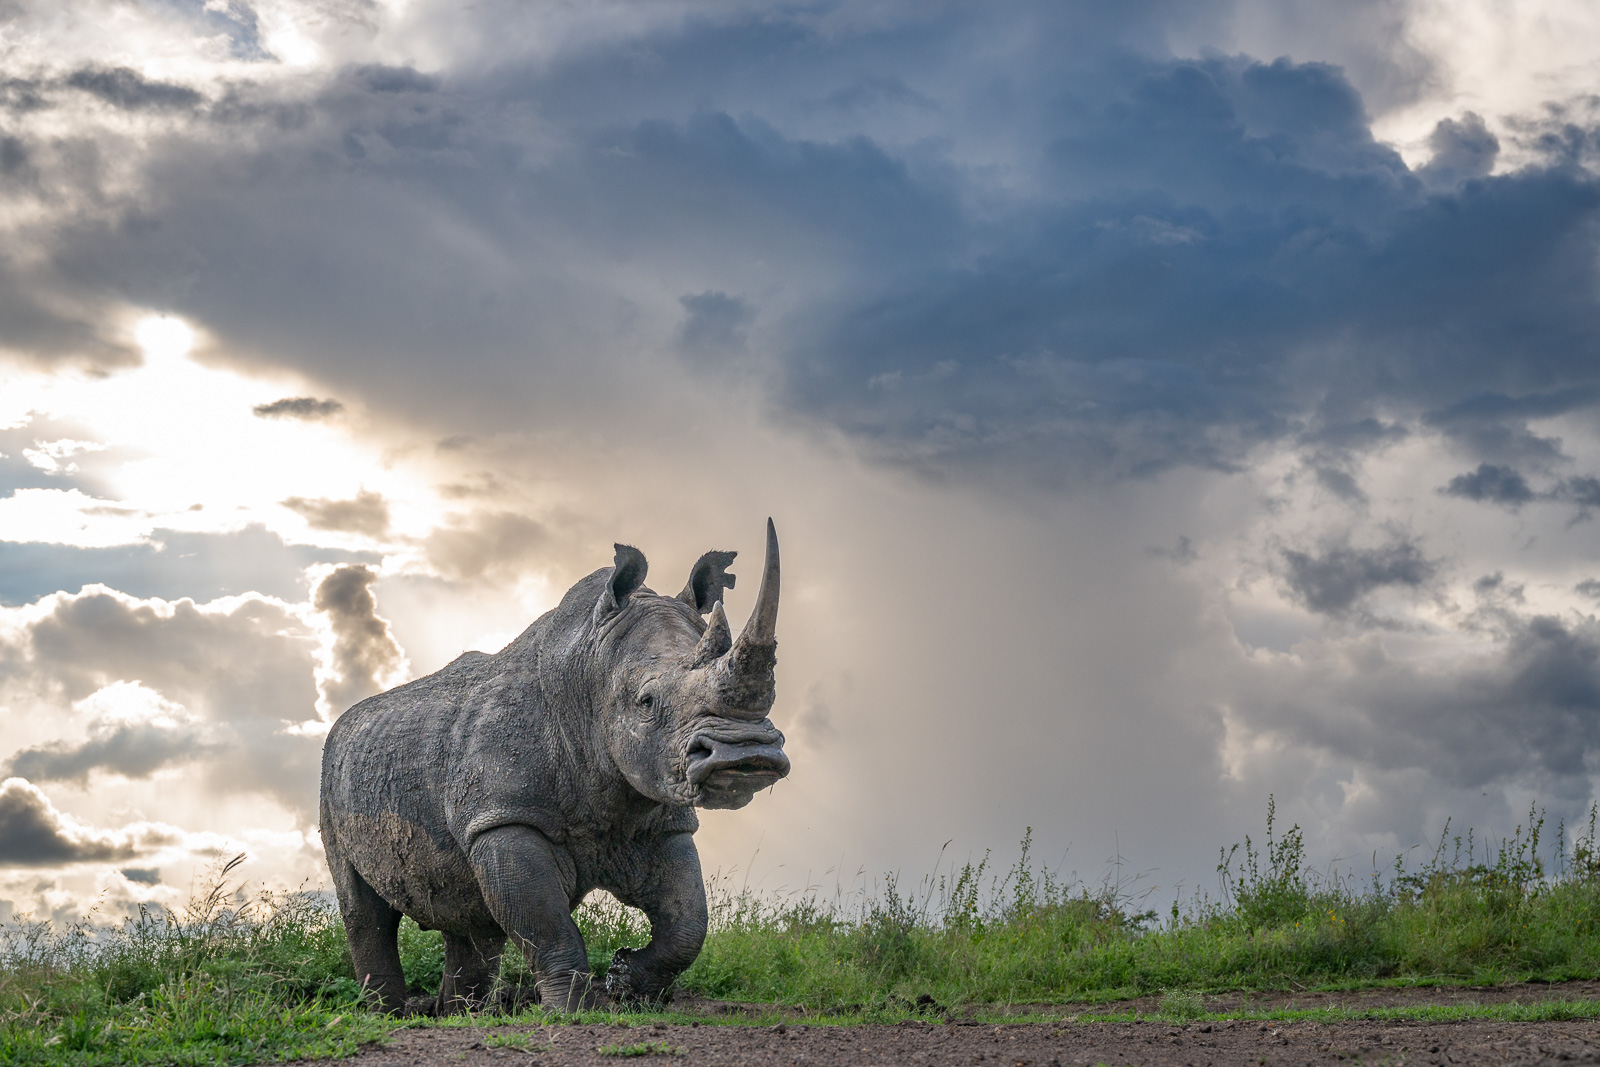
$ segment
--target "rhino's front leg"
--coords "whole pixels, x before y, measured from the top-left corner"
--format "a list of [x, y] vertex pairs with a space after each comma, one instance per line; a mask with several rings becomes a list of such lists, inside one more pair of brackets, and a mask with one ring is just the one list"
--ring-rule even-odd
[[570, 857], [532, 827], [511, 825], [496, 828], [479, 835], [470, 849], [470, 860], [494, 920], [523, 952], [534, 971], [543, 1005], [556, 1010], [577, 1011], [592, 1003], [592, 976], [583, 939], [571, 915], [576, 886], [576, 870]]
[[644, 910], [651, 924], [651, 939], [645, 948], [638, 950], [623, 949], [616, 953], [606, 979], [606, 991], [619, 1000], [660, 1000], [668, 993], [674, 980], [697, 959], [707, 933], [708, 919], [704, 884], [696, 847], [690, 833], [671, 834], [643, 856], [639, 874], [623, 902]]

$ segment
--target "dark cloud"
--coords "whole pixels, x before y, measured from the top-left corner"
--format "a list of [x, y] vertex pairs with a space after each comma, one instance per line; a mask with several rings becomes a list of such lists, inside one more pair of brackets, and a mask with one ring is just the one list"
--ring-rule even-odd
[[[42, 264], [21, 265], [0, 248], [0, 351], [29, 362], [52, 364], [60, 362], [82, 361], [102, 370], [136, 365], [140, 357], [133, 347], [105, 335], [92, 305], [75, 309], [69, 301], [61, 301], [57, 290], [74, 288]], [[24, 179], [8, 185], [11, 189], [26, 192], [35, 176], [30, 173], [17, 176]]]
[[0, 784], [0, 867], [46, 867], [88, 862], [109, 862], [129, 859], [141, 853], [171, 842], [170, 838], [157, 831], [147, 831], [137, 834], [101, 832], [81, 825], [60, 813], [34, 785], [20, 778], [9, 778]]
[[191, 87], [147, 79], [137, 71], [126, 67], [89, 67], [71, 73], [63, 80], [66, 86], [86, 92], [117, 107], [130, 110], [162, 110], [195, 109], [203, 100], [202, 95]]
[[427, 93], [435, 91], [439, 85], [438, 79], [408, 67], [370, 65], [355, 68], [349, 75], [372, 91], [382, 93]]
[[380, 494], [363, 490], [354, 498], [347, 500], [291, 497], [282, 501], [282, 505], [303, 516], [313, 529], [350, 532], [380, 538], [387, 534], [390, 521], [389, 505]]
[[0, 136], [0, 173], [13, 178], [23, 176], [28, 162], [28, 153], [21, 140], [13, 136]]
[[1588, 409], [1600, 404], [1600, 387], [1588, 381], [1556, 389], [1516, 395], [1501, 393], [1481, 393], [1469, 396], [1444, 408], [1426, 413], [1423, 420], [1487, 458], [1504, 462], [1530, 461], [1543, 466], [1561, 457], [1560, 444], [1556, 439], [1538, 436], [1527, 427], [1528, 420], [1550, 418]]
[[1474, 592], [1481, 597], [1491, 598], [1505, 596], [1521, 604], [1524, 600], [1524, 585], [1507, 583], [1503, 572], [1498, 571], [1481, 577], [1473, 583]]
[[677, 339], [679, 350], [692, 360], [712, 363], [741, 354], [746, 350], [749, 328], [754, 318], [754, 311], [743, 300], [718, 291], [708, 292], [680, 297], [680, 302], [687, 314], [679, 330]]
[[1575, 591], [1581, 594], [1595, 599], [1600, 600], [1600, 579], [1594, 579], [1590, 578], [1580, 582], [1574, 587]]
[[255, 406], [252, 410], [256, 416], [267, 418], [288, 417], [311, 420], [329, 418], [345, 410], [343, 403], [335, 399], [322, 399], [301, 396], [284, 398]]
[[1531, 502], [1542, 501], [1574, 504], [1580, 517], [1587, 515], [1591, 509], [1600, 508], [1600, 479], [1587, 475], [1571, 476], [1560, 480], [1546, 490], [1536, 491], [1522, 474], [1515, 469], [1484, 463], [1474, 471], [1454, 477], [1440, 492], [1452, 496], [1498, 505], [1514, 511]]
[[1514, 469], [1485, 463], [1473, 471], [1456, 476], [1440, 491], [1446, 494], [1475, 501], [1496, 504], [1514, 510], [1535, 499], [1536, 495], [1522, 474]]
[[892, 107], [905, 107], [925, 111], [937, 111], [939, 106], [927, 97], [913, 90], [903, 81], [896, 77], [869, 76], [861, 78], [828, 94], [825, 101], [828, 106], [848, 111], [871, 108]]
[[338, 714], [360, 700], [386, 688], [390, 678], [404, 663], [404, 654], [390, 632], [388, 623], [377, 614], [377, 604], [370, 589], [377, 576], [369, 567], [358, 565], [346, 565], [331, 572], [318, 584], [313, 597], [313, 606], [327, 617], [333, 633], [331, 676], [324, 681], [323, 694], [331, 713]]
[[1315, 476], [1319, 485], [1341, 499], [1354, 503], [1366, 502], [1367, 497], [1354, 476], [1347, 471], [1329, 466], [1318, 466], [1315, 470]]
[[119, 871], [129, 881], [142, 885], [153, 886], [160, 883], [160, 871], [156, 868], [124, 868]]
[[1193, 546], [1190, 538], [1186, 535], [1180, 535], [1172, 548], [1154, 546], [1147, 549], [1147, 554], [1153, 557], [1168, 560], [1180, 566], [1186, 566], [1198, 560], [1199, 555]]
[[[350, 67], [298, 100], [237, 86], [226, 132], [162, 141], [134, 227], [92, 212], [53, 231], [49, 255], [29, 270], [42, 351], [84, 349], [55, 308], [115, 299], [160, 302], [197, 318], [240, 353], [265, 353], [407, 416], [497, 428], [661, 402], [627, 364], [665, 350], [754, 352], [777, 413], [845, 431], [875, 456], [939, 475], [1057, 486], [1151, 475], [1179, 464], [1236, 470], [1256, 446], [1325, 425], [1430, 421], [1490, 464], [1559, 459], [1558, 445], [1527, 428], [1539, 397], [1570, 396], [1574, 411], [1596, 406], [1586, 354], [1600, 337], [1600, 183], [1549, 151], [1547, 164], [1487, 175], [1493, 136], [1471, 115], [1439, 125], [1432, 171], [1420, 176], [1373, 136], [1363, 101], [1337, 66], [1217, 55], [1185, 60], [1161, 54], [1176, 8], [1134, 5], [1116, 13], [1026, 5], [889, 17], [871, 33], [824, 31], [808, 12], [756, 18], [737, 9], [640, 24], [610, 43], [429, 76], [401, 67]], [[688, 296], [681, 315], [661, 313], [660, 279]]]
[[1288, 550], [1282, 552], [1288, 585], [1292, 594], [1311, 611], [1334, 616], [1346, 616], [1369, 594], [1387, 587], [1415, 589], [1425, 586], [1438, 572], [1438, 563], [1427, 558], [1416, 544], [1405, 540], [1398, 540], [1386, 546], [1366, 549], [1343, 546], [1327, 547], [1317, 554]]
[[1302, 435], [1301, 443], [1341, 453], [1349, 451], [1363, 452], [1377, 450], [1405, 439], [1410, 435], [1410, 430], [1402, 425], [1370, 417], [1351, 422], [1335, 422], [1323, 425]]
[[1431, 185], [1451, 188], [1467, 180], [1483, 178], [1492, 171], [1500, 147], [1498, 138], [1488, 130], [1483, 118], [1474, 112], [1466, 112], [1459, 120], [1447, 118], [1439, 122], [1430, 136], [1428, 145], [1434, 154], [1418, 175]]
[[163, 767], [188, 761], [206, 754], [207, 749], [198, 730], [192, 724], [112, 723], [99, 722], [92, 726], [89, 739], [83, 743], [56, 742], [19, 751], [6, 761], [0, 774], [25, 778], [35, 782], [66, 781], [85, 786], [91, 772], [100, 771], [132, 778], [145, 778]]
[[1556, 500], [1575, 504], [1581, 509], [1600, 508], [1600, 479], [1593, 476], [1575, 476], [1562, 480], [1550, 494]]
[[[38, 78], [0, 78], [0, 106], [11, 112], [27, 112], [41, 109], [47, 106], [41, 91], [45, 86]], [[0, 15], [4, 14], [4, 6], [0, 4]]]
[[[854, 302], [819, 320], [820, 338], [790, 365], [790, 400], [921, 463], [946, 467], [975, 456], [1080, 476], [1154, 471], [1175, 463], [1235, 464], [1249, 444], [1281, 435], [1315, 403], [1347, 420], [1371, 419], [1371, 397], [1425, 406], [1497, 385], [1507, 404], [1496, 415], [1456, 410], [1438, 422], [1496, 454], [1552, 449], [1524, 427], [1534, 408], [1526, 391], [1552, 386], [1585, 407], [1595, 402], [1572, 339], [1600, 337], [1600, 304], [1594, 299], [1597, 186], [1583, 173], [1541, 169], [1475, 184], [1449, 197], [1427, 197], [1397, 158], [1372, 140], [1358, 103], [1334, 70], [1281, 62], [1266, 66], [1218, 61], [1152, 70], [1115, 103], [1057, 142], [1062, 186], [1084, 191], [1033, 219], [1032, 240], [1017, 240], [971, 267], [929, 273], [901, 291]], [[1510, 347], [1532, 361], [1510, 369], [1501, 354]]]
[[1325, 752], [1339, 762], [1361, 766], [1364, 774], [1418, 770], [1428, 774], [1433, 789], [1475, 789], [1519, 783], [1556, 805], [1587, 804], [1589, 761], [1600, 745], [1600, 624], [1505, 613], [1506, 627], [1492, 650], [1443, 665], [1394, 657], [1371, 641], [1299, 651], [1299, 664], [1286, 657], [1250, 683], [1249, 714], [1266, 729]]

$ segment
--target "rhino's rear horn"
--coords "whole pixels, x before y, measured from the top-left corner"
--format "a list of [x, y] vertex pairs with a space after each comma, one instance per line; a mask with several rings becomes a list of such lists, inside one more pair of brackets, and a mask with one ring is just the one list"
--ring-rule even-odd
[[614, 567], [594, 607], [594, 620], [598, 622], [619, 611], [626, 603], [630, 595], [643, 585], [648, 568], [646, 558], [637, 548], [623, 544], [615, 544]]
[[712, 607], [706, 630], [696, 648], [693, 660], [693, 667], [703, 667], [719, 659], [731, 649], [733, 642], [731, 631], [722, 602], [718, 600]]
[[773, 522], [768, 518], [766, 554], [762, 579], [755, 606], [742, 632], [719, 664], [719, 687], [730, 708], [763, 715], [771, 708], [775, 696], [776, 628], [780, 589], [779, 549]]

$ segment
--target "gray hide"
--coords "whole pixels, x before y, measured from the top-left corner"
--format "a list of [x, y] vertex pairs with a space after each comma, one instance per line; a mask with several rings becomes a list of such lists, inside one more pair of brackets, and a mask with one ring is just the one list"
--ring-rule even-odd
[[527, 956], [545, 1006], [572, 1011], [595, 1001], [586, 949], [571, 914], [589, 891], [600, 887], [648, 915], [652, 936], [646, 948], [618, 952], [604, 981], [606, 992], [622, 1000], [662, 998], [701, 949], [707, 922], [704, 884], [692, 835], [699, 825], [694, 807], [739, 808], [790, 770], [781, 734], [766, 717], [773, 703], [779, 572], [777, 539], [769, 519], [765, 568], [755, 610], [735, 641], [721, 603], [732, 551], [702, 555], [678, 596], [660, 596], [643, 586], [647, 564], [636, 548], [616, 545], [615, 565], [580, 580], [559, 603], [498, 654], [467, 653], [436, 673], [357, 703], [335, 722], [326, 741], [322, 763], [320, 828], [358, 976], [389, 1011], [403, 1009], [406, 991], [395, 939], [402, 914], [445, 934], [446, 972], [435, 1010], [450, 1011], [483, 1003], [507, 937]]

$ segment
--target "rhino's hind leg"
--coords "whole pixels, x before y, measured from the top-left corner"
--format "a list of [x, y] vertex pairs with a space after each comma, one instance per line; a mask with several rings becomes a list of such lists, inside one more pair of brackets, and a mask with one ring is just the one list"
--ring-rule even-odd
[[498, 971], [501, 953], [506, 939], [503, 933], [462, 936], [446, 932], [443, 936], [445, 949], [444, 972], [437, 1000], [436, 1014], [440, 1016], [465, 1011], [474, 1011], [482, 1008], [491, 992]]
[[621, 1001], [661, 1001], [667, 997], [676, 978], [696, 960], [709, 927], [704, 883], [697, 850], [689, 833], [678, 833], [667, 837], [642, 858], [641, 873], [635, 885], [617, 895], [624, 903], [643, 909], [651, 924], [651, 939], [647, 946], [639, 950], [622, 949], [617, 952], [604, 982], [608, 993]]
[[535, 829], [526, 826], [507, 825], [481, 833], [471, 845], [470, 859], [492, 917], [524, 953], [535, 972], [543, 1006], [557, 1011], [577, 1011], [593, 1004], [592, 976], [583, 939], [571, 915], [576, 889], [576, 873], [572, 860]]
[[406, 1007], [406, 984], [397, 945], [397, 936], [402, 913], [377, 894], [348, 861], [330, 864], [353, 961], [356, 979], [367, 992], [376, 996], [382, 1010], [393, 1013], [403, 1012]]

